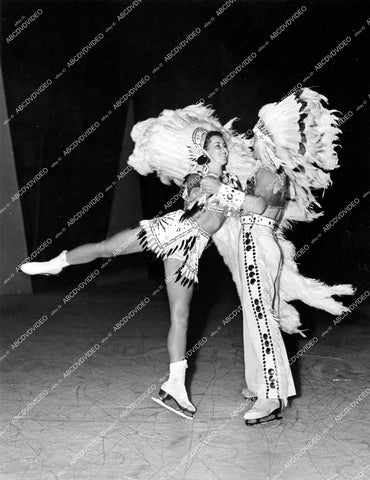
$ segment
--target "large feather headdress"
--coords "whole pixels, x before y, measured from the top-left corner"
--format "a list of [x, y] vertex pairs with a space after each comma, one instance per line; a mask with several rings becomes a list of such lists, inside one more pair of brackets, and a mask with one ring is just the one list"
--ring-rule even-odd
[[327, 98], [308, 88], [303, 88], [279, 102], [268, 104], [261, 108], [258, 115], [259, 119], [253, 130], [254, 134], [254, 146], [256, 158], [261, 161], [263, 166], [276, 170], [281, 166], [290, 178], [294, 191], [294, 199], [310, 218], [318, 215], [312, 212], [314, 206], [321, 207], [313, 193], [314, 190], [325, 189], [331, 184], [330, 171], [338, 167], [338, 158], [335, 149], [340, 131], [335, 110], [329, 110], [322, 104], [327, 102]]
[[202, 104], [194, 104], [178, 110], [164, 110], [158, 117], [149, 119], [138, 123], [132, 129], [131, 136], [135, 143], [134, 151], [130, 156], [128, 162], [139, 174], [145, 175], [156, 172], [162, 182], [168, 184], [173, 182], [180, 186], [188, 174], [200, 170], [197, 160], [204, 152], [203, 148], [204, 140], [204, 132], [215, 130], [222, 134], [229, 148], [229, 160], [227, 170], [234, 175], [239, 173], [250, 174], [249, 167], [244, 164], [244, 160], [248, 155], [249, 161], [254, 162], [250, 149], [241, 138], [232, 131], [230, 121], [224, 128], [211, 108]]

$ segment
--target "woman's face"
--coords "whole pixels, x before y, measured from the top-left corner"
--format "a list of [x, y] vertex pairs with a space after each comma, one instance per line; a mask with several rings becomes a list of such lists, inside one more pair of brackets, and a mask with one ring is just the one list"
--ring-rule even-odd
[[228, 160], [228, 150], [226, 144], [224, 140], [221, 136], [215, 135], [208, 140], [207, 146], [205, 149], [211, 160], [218, 164], [218, 165], [222, 166], [226, 164]]

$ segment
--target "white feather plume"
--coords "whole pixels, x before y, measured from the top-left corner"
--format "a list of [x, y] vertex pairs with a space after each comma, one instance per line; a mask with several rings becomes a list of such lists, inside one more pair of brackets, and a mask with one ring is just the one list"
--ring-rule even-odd
[[192, 141], [192, 134], [196, 128], [201, 127], [207, 130], [217, 130], [229, 136], [228, 132], [223, 129], [222, 125], [214, 114], [214, 110], [202, 104], [194, 104], [178, 110], [165, 110], [156, 118], [152, 118], [136, 124], [133, 128], [131, 135], [135, 143], [134, 151], [130, 156], [128, 162], [138, 173], [145, 175], [156, 172], [163, 184], [169, 184], [173, 182], [180, 186], [184, 180], [194, 167], [194, 163], [199, 156], [199, 152]]
[[[300, 328], [301, 324], [298, 311], [288, 302], [299, 300], [312, 307], [323, 310], [334, 315], [340, 315], [349, 309], [332, 297], [337, 296], [352, 295], [355, 291], [351, 284], [343, 284], [330, 286], [318, 280], [306, 277], [299, 272], [298, 267], [294, 259], [295, 251], [294, 245], [280, 234], [278, 238], [278, 242], [283, 252], [283, 262], [280, 280], [280, 293], [279, 320], [280, 328], [287, 333], [299, 333], [304, 336]], [[242, 293], [238, 255], [239, 236], [241, 232], [241, 223], [235, 218], [230, 216], [225, 222], [222, 228], [212, 236], [218, 250], [231, 272], [241, 302], [242, 304]]]
[[336, 150], [339, 131], [336, 111], [325, 108], [323, 104], [327, 102], [327, 98], [308, 88], [303, 88], [279, 102], [268, 104], [262, 107], [259, 112], [259, 120], [253, 130], [255, 137], [255, 151], [257, 158], [261, 160], [262, 164], [271, 168], [276, 169], [281, 166], [290, 178], [295, 190], [294, 199], [306, 213], [307, 217], [315, 218], [314, 208], [321, 207], [313, 192], [319, 189], [325, 189], [331, 184], [330, 171], [338, 167], [338, 160]]

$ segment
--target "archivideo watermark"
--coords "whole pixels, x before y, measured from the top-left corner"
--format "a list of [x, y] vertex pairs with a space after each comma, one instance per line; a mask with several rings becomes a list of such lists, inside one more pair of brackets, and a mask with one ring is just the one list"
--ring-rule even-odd
[[323, 231], [326, 232], [329, 230], [337, 223], [349, 212], [357, 205], [359, 204], [360, 200], [356, 197], [355, 199], [351, 201], [348, 205], [335, 216], [323, 227]]
[[102, 40], [104, 39], [104, 33], [100, 33], [97, 35], [85, 46], [67, 62], [67, 66], [70, 68], [73, 66], [96, 45]]
[[306, 6], [302, 6], [295, 12], [281, 25], [271, 34], [270, 35], [270, 39], [273, 40], [275, 39], [282, 33], [290, 26], [293, 24], [295, 20], [296, 20], [307, 11], [307, 7]]
[[30, 24], [31, 24], [39, 17], [43, 14], [43, 10], [39, 8], [38, 10], [37, 10], [26, 20], [9, 35], [6, 38], [6, 42], [9, 43], [22, 33], [24, 30], [28, 28]]
[[167, 54], [164, 58], [165, 62], [168, 62], [184, 48], [200, 33], [201, 33], [201, 29], [198, 27], [188, 34], [184, 40], [183, 40]]
[[146, 75], [140, 79], [137, 83], [116, 101], [113, 105], [113, 107], [115, 110], [119, 108], [130, 98], [145, 84], [150, 80], [150, 75]]
[[142, 301], [137, 304], [131, 311], [115, 324], [113, 328], [114, 332], [118, 331], [121, 328], [132, 318], [147, 305], [149, 304], [150, 300], [147, 296]]
[[78, 284], [78, 286], [71, 290], [63, 299], [63, 303], [65, 304], [69, 302], [74, 296], [82, 290], [94, 279], [100, 274], [100, 270], [96, 269], [86, 277], [83, 281]]
[[86, 360], [96, 353], [100, 348], [100, 344], [95, 344], [94, 346], [89, 349], [75, 362], [63, 373], [63, 378], [67, 378], [76, 370], [82, 365], [84, 364]]

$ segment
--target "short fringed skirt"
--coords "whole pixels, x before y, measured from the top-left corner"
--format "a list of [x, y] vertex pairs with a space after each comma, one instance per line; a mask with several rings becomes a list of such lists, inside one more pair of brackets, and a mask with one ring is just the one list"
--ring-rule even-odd
[[206, 231], [202, 229], [192, 217], [188, 218], [181, 218], [185, 214], [184, 210], [178, 210], [150, 220], [143, 220], [139, 222], [142, 229], [138, 236], [141, 245], [144, 251], [152, 251], [159, 259], [177, 258], [183, 262], [177, 271], [175, 281], [179, 281], [184, 286], [190, 286], [194, 283], [198, 283], [198, 270], [199, 260], [209, 240], [210, 236]]

